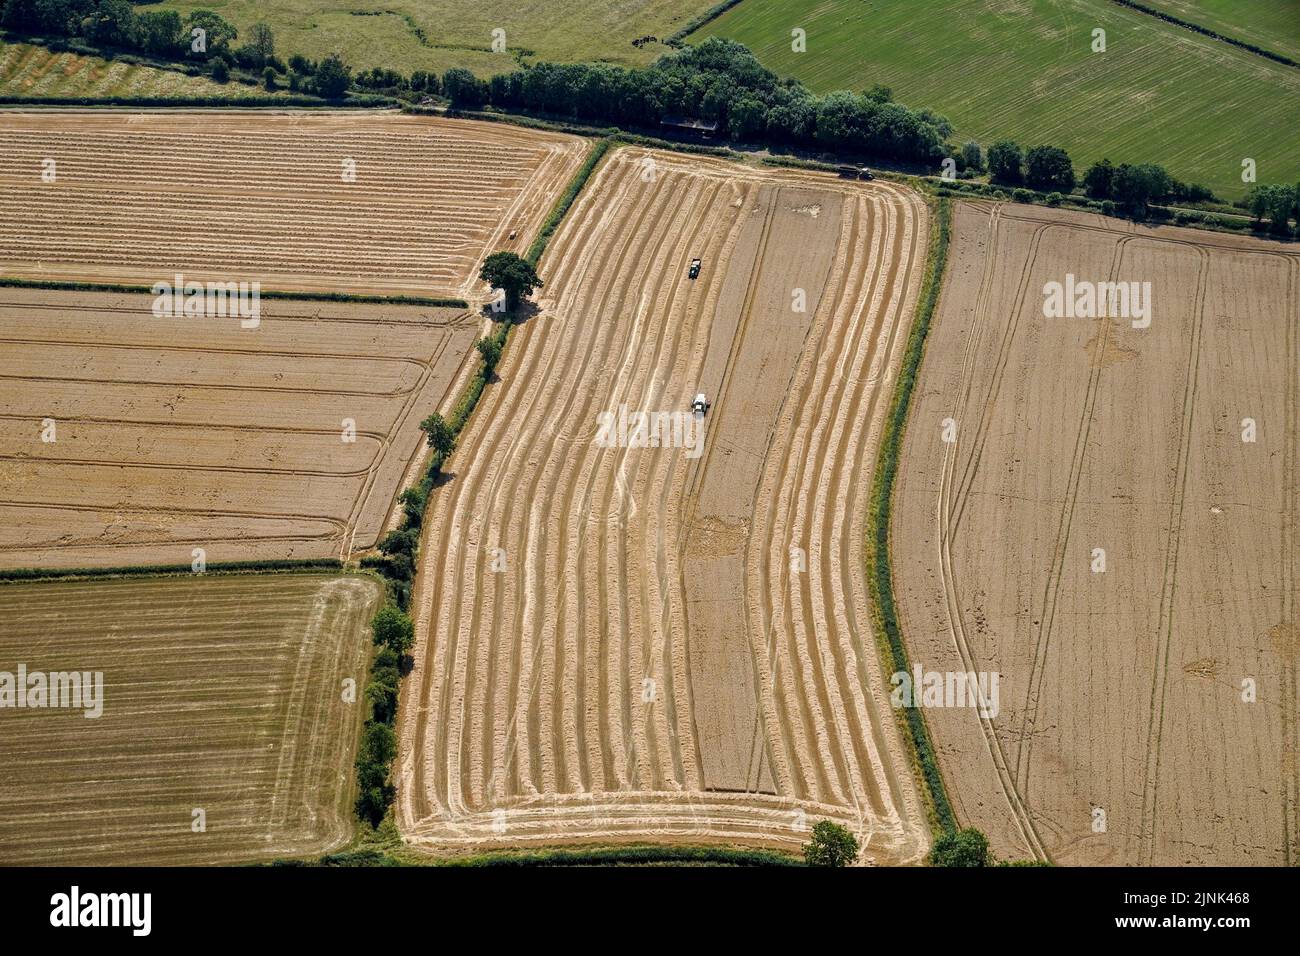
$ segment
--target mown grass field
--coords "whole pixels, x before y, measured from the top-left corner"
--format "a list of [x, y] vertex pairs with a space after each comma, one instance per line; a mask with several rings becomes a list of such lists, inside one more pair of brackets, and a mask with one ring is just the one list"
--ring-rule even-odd
[[180, 72], [107, 60], [70, 52], [56, 52], [38, 45], [0, 40], [0, 95], [39, 98], [95, 97], [243, 97], [269, 94], [259, 86], [249, 86], [236, 82], [220, 84], [203, 77], [191, 77]]
[[[381, 585], [363, 576], [271, 574], [25, 583], [0, 585], [0, 673], [102, 672], [101, 714], [88, 720], [80, 709], [0, 708], [0, 759], [5, 781], [0, 790], [0, 865], [77, 865], [226, 863], [323, 853], [343, 845], [354, 833], [352, 764], [361, 717], [370, 640], [365, 629], [381, 598]], [[359, 688], [353, 703], [343, 700], [346, 678]]]
[[[1243, 158], [1256, 159], [1259, 180], [1293, 183], [1300, 178], [1299, 71], [1104, 0], [938, 0], [921, 5], [910, 0], [787, 0], [779, 5], [745, 0], [689, 38], [695, 43], [712, 34], [745, 42], [770, 69], [799, 78], [817, 92], [886, 84], [900, 101], [947, 115], [957, 130], [956, 141], [972, 137], [986, 143], [1007, 135], [1027, 145], [1050, 144], [1066, 148], [1079, 168], [1108, 155], [1113, 161], [1159, 162], [1181, 179], [1204, 183], [1226, 198], [1240, 197], [1248, 188], [1240, 179]], [[807, 52], [791, 51], [791, 29], [807, 30]], [[1092, 30], [1106, 29], [1107, 52], [1092, 53]]]
[[[286, 60], [293, 52], [316, 58], [338, 51], [356, 70], [381, 66], [406, 73], [463, 66], [484, 77], [514, 68], [514, 52], [524, 51], [551, 62], [604, 61], [625, 64], [647, 64], [669, 48], [654, 42], [634, 48], [632, 41], [649, 35], [663, 40], [711, 5], [710, 0], [595, 0], [586, 4], [565, 0], [394, 0], [381, 4], [358, 2], [327, 3], [322, 0], [278, 0], [274, 5], [255, 0], [166, 0], [157, 9], [175, 9], [185, 15], [195, 9], [212, 9], [234, 24], [243, 37], [254, 23], [265, 20], [275, 32], [277, 50]], [[491, 52], [492, 32], [496, 27], [506, 31], [506, 53]]]
[[1142, 0], [1146, 5], [1215, 31], [1225, 36], [1256, 44], [1262, 48], [1300, 60], [1300, 4], [1293, 0]]

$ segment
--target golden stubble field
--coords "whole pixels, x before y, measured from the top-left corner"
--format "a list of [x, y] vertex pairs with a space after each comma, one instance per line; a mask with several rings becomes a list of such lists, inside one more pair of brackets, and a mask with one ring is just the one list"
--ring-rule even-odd
[[194, 548], [202, 548], [208, 561], [341, 557], [372, 546], [383, 531], [408, 469], [424, 445], [419, 423], [426, 416], [455, 402], [479, 321], [460, 309], [263, 299], [260, 326], [246, 330], [234, 317], [155, 317], [147, 295], [0, 288], [0, 568], [192, 564]]
[[[1297, 416], [1300, 410], [1300, 260], [1294, 247], [1173, 228], [1149, 229], [1081, 213], [963, 202], [956, 207], [952, 254], [917, 388], [900, 465], [892, 532], [896, 594], [912, 660], [927, 670], [1000, 673], [1000, 712], [984, 720], [970, 708], [929, 708], [926, 714], [959, 817], [987, 831], [998, 854], [1081, 864], [1295, 864], [1300, 857], [1296, 750], [1297, 580]], [[1150, 325], [1140, 317], [1045, 317], [1045, 287], [1078, 280], [1150, 282]]]
[[[653, 839], [800, 846], [815, 819], [834, 818], [857, 832], [870, 862], [916, 861], [926, 850], [929, 834], [884, 684], [867, 608], [863, 533], [876, 441], [920, 283], [927, 230], [926, 206], [907, 189], [624, 147], [610, 154], [574, 205], [540, 265], [546, 283], [535, 314], [516, 330], [504, 363], [449, 462], [452, 479], [430, 506], [414, 603], [418, 631], [415, 669], [403, 689], [398, 819], [408, 842], [432, 847]], [[599, 439], [602, 413], [687, 414], [698, 391], [713, 404], [693, 447], [639, 447]], [[696, 257], [703, 260], [698, 280], [687, 276]]]
[[[0, 865], [176, 865], [230, 863], [319, 854], [345, 843], [354, 833], [355, 755], [369, 647], [365, 629], [381, 598], [382, 586], [365, 576], [282, 575], [0, 584], [0, 672], [102, 672], [101, 715], [88, 719], [83, 709], [0, 707], [0, 759], [5, 779], [0, 791]], [[343, 699], [348, 680], [356, 682], [355, 703]]]
[[369, 111], [54, 111], [0, 113], [0, 277], [151, 285], [180, 271], [187, 279], [259, 281], [265, 289], [481, 297], [478, 267], [487, 254], [504, 249], [522, 253], [586, 153], [587, 140], [510, 125]]

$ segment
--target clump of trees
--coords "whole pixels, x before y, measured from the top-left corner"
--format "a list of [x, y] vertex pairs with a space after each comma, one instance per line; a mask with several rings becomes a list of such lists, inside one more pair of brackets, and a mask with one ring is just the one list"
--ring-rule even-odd
[[966, 828], [959, 831], [948, 831], [936, 839], [928, 856], [929, 863], [934, 866], [953, 867], [986, 867], [992, 864], [987, 837], [977, 828]]
[[1258, 225], [1262, 225], [1268, 219], [1268, 229], [1277, 235], [1287, 235], [1290, 231], [1289, 220], [1294, 217], [1300, 230], [1300, 183], [1293, 187], [1280, 184], [1262, 184], [1254, 187], [1247, 196], [1246, 205]]
[[858, 841], [848, 829], [831, 821], [823, 820], [814, 825], [810, 841], [803, 848], [804, 858], [807, 865], [823, 867], [844, 867], [856, 860], [859, 849]]
[[1167, 202], [1203, 202], [1214, 199], [1213, 193], [1205, 187], [1194, 184], [1184, 184], [1172, 176], [1159, 164], [1122, 164], [1115, 166], [1106, 158], [1090, 166], [1083, 178], [1084, 192], [1090, 198], [1109, 202], [1122, 213], [1139, 219], [1148, 217], [1151, 204]]

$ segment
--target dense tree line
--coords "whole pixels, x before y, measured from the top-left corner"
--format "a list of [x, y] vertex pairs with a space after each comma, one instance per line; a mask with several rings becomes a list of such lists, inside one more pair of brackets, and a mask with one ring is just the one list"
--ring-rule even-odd
[[278, 89], [283, 76], [288, 89], [333, 98], [341, 97], [353, 83], [351, 71], [337, 55], [316, 63], [301, 56], [292, 57], [288, 65], [276, 54], [274, 33], [266, 23], [254, 23], [243, 43], [236, 45], [240, 32], [231, 24], [212, 10], [196, 9], [184, 18], [174, 10], [137, 12], [130, 0], [0, 0], [0, 26], [22, 33], [79, 40], [110, 55], [114, 51], [132, 51], [174, 61], [198, 61], [205, 64], [214, 81], [228, 82], [233, 66], [261, 75], [268, 89]]
[[582, 120], [655, 128], [667, 117], [682, 116], [717, 124], [720, 135], [731, 140], [811, 147], [913, 163], [934, 164], [947, 152], [948, 121], [925, 110], [913, 110], [892, 101], [887, 91], [879, 87], [865, 94], [843, 91], [817, 97], [793, 79], [783, 79], [761, 65], [742, 44], [713, 38], [701, 44], [670, 53], [648, 68], [627, 68], [603, 64], [535, 64], [483, 81], [464, 69], [451, 69], [443, 76], [442, 91], [457, 109], [476, 109], [488, 106], [545, 113]]

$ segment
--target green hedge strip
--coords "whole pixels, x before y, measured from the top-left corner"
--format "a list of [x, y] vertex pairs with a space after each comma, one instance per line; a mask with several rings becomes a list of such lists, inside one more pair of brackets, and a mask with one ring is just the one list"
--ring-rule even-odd
[[[598, 161], [610, 149], [611, 141], [605, 138], [596, 144], [553, 208], [529, 251], [529, 261], [535, 265], [549, 240], [590, 176]], [[363, 562], [366, 567], [376, 569], [389, 584], [389, 592], [399, 610], [404, 612], [409, 608], [411, 587], [414, 577], [418, 545], [403, 541], [401, 550], [381, 559], [370, 558]], [[469, 420], [495, 370], [480, 354], [479, 365], [447, 419], [447, 425], [454, 442]], [[431, 493], [444, 463], [444, 457], [438, 450], [433, 450], [416, 486], [422, 507], [418, 513], [405, 512], [396, 534], [399, 539], [412, 530], [418, 536]], [[377, 797], [391, 802], [394, 792], [390, 779], [392, 758], [385, 764], [370, 762], [359, 755], [356, 764], [358, 786], [363, 796], [368, 790]], [[513, 316], [506, 316], [489, 338], [497, 347], [499, 363], [514, 324]], [[372, 713], [363, 724], [362, 739], [366, 739], [376, 723], [380, 723]], [[400, 680], [393, 698], [393, 713], [397, 709], [400, 692]], [[364, 820], [360, 798], [357, 807], [358, 820]], [[346, 865], [376, 865], [350, 859]], [[386, 781], [380, 786], [367, 787], [367, 777], [371, 782]], [[391, 548], [389, 535], [380, 544]]]
[[427, 860], [398, 858], [379, 850], [367, 849], [341, 852], [321, 857], [316, 865], [340, 867], [434, 866], [451, 867], [539, 867], [678, 864], [705, 864], [738, 866], [800, 867], [806, 865], [799, 858], [774, 851], [721, 847], [632, 845], [634, 846], [540, 850], [480, 854], [475, 856], [442, 860], [431, 858]]
[[[0, 570], [0, 582], [23, 582], [80, 578], [185, 575], [196, 575], [190, 564], [146, 565], [93, 568], [54, 569], [50, 568], [27, 568]], [[342, 571], [344, 566], [340, 560], [332, 558], [291, 560], [252, 560], [208, 563], [204, 574], [263, 572], [312, 572], [325, 570]]]
[[[943, 278], [951, 227], [951, 202], [939, 197], [927, 260], [927, 267], [913, 325], [889, 407], [871, 493], [867, 540], [870, 594], [878, 639], [883, 636], [887, 657], [895, 672], [911, 670], [898, 621], [893, 589], [889, 547], [892, 496], [912, 395]], [[955, 832], [958, 827], [921, 709], [908, 706], [902, 713], [938, 832]]]

